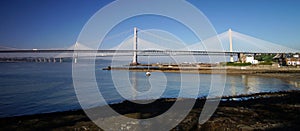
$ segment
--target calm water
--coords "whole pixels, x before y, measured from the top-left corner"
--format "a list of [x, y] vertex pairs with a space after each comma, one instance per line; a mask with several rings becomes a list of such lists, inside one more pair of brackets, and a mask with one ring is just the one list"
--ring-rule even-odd
[[[77, 100], [73, 86], [72, 75], [72, 63], [0, 63], [0, 117], [15, 116], [51, 112], [79, 109], [81, 108]], [[179, 96], [179, 91], [182, 84], [186, 90], [180, 97], [193, 97], [191, 94], [196, 91], [195, 87], [199, 82], [194, 78], [199, 78], [200, 80], [200, 87], [198, 97], [202, 97], [208, 95], [212, 75], [204, 74], [183, 74], [182, 76], [178, 73], [169, 73], [153, 72], [150, 78], [145, 77], [145, 72], [130, 72], [129, 75], [129, 79], [124, 79], [122, 75], [116, 76], [112, 79], [112, 73], [109, 71], [104, 71], [100, 69], [109, 65], [109, 61], [96, 61], [96, 78], [102, 94], [108, 103], [116, 103], [125, 100], [118, 92], [115, 87], [115, 83], [120, 91], [132, 97], [131, 99], [155, 99], [159, 97], [164, 98], [174, 98]], [[247, 94], [262, 92], [271, 92], [287, 90], [295, 90], [299, 89], [291, 82], [284, 81], [279, 79], [263, 77], [243, 75], [216, 75], [214, 82], [218, 83], [219, 80], [227, 78], [223, 95], [226, 96], [232, 95]], [[150, 91], [153, 87], [152, 93], [146, 96], [135, 94], [130, 94], [127, 87], [133, 87], [140, 92]], [[116, 74], [124, 74], [129, 72], [120, 71], [115, 71]], [[90, 101], [91, 107], [96, 105], [93, 104], [97, 102]], [[184, 81], [180, 82], [183, 75]], [[93, 96], [94, 91], [89, 93]]]

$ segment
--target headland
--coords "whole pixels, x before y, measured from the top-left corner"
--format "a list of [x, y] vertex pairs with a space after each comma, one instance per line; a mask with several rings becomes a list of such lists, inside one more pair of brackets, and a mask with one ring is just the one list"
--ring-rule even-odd
[[141, 64], [139, 65], [134, 65], [136, 66], [127, 65], [118, 67], [114, 67], [108, 66], [110, 67], [103, 68], [103, 70], [120, 70], [139, 71], [144, 72], [148, 71], [155, 72], [173, 72], [190, 73], [211, 74], [252, 74], [273, 73], [300, 73], [300, 68], [298, 67], [293, 67], [283, 66], [283, 67], [271, 65], [257, 65], [237, 66], [229, 66], [217, 64]]

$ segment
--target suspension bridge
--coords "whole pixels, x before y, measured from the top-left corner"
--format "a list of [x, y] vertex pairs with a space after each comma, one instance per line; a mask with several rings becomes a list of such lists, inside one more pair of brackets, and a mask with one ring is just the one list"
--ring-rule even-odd
[[[257, 38], [237, 32], [233, 31], [230, 29], [227, 31], [218, 35], [201, 41], [201, 42], [194, 44], [186, 44], [178, 39], [167, 37], [147, 31], [141, 30], [143, 29], [134, 28], [134, 32], [132, 34], [132, 30], [126, 31], [110, 37], [106, 38], [107, 41], [114, 39], [118, 39], [118, 37], [127, 36], [125, 40], [116, 46], [105, 49], [93, 49], [86, 46], [77, 42], [69, 48], [63, 49], [22, 49], [12, 48], [0, 46], [0, 58], [31, 58], [36, 59], [35, 61], [52, 61], [54, 62], [59, 61], [61, 62], [63, 58], [70, 58], [77, 59], [75, 54], [78, 53], [86, 54], [88, 56], [95, 55], [99, 57], [126, 56], [133, 56], [132, 64], [137, 64], [138, 56], [163, 56], [174, 55], [178, 56], [197, 55], [223, 55], [230, 56], [230, 61], [233, 62], [234, 60], [234, 56], [238, 57], [242, 54], [292, 54], [299, 53], [300, 51], [296, 49], [294, 49], [277, 44]], [[206, 46], [216, 44], [212, 41], [216, 39], [220, 41], [222, 47], [222, 51], [218, 50], [207, 49]]]

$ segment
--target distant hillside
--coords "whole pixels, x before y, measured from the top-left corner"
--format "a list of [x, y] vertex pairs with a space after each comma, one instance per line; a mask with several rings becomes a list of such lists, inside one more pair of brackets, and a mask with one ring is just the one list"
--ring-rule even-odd
[[18, 48], [7, 47], [3, 46], [2, 46], [0, 46], [0, 50], [13, 50]]

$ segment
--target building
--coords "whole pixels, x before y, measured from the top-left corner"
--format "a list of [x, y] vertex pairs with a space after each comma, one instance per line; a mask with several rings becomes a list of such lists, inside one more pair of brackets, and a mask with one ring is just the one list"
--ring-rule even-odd
[[291, 66], [300, 66], [300, 61], [299, 54], [294, 54], [296, 55], [292, 55], [291, 57], [286, 58], [286, 65]]
[[254, 55], [246, 55], [246, 59], [245, 57], [246, 61], [246, 63], [257, 64], [258, 64], [258, 60], [255, 60]]

